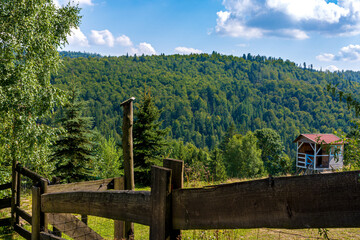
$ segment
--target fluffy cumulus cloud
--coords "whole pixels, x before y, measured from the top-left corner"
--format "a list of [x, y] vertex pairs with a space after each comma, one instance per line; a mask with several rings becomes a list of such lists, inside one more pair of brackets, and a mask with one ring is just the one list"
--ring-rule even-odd
[[323, 69], [331, 72], [338, 71], [339, 71], [339, 68], [337, 66], [333, 65], [330, 65], [324, 68], [326, 69]]
[[74, 46], [85, 47], [89, 47], [89, 43], [87, 38], [80, 29], [81, 28], [73, 28], [72, 27], [71, 32], [67, 39], [69, 44], [69, 45]]
[[202, 51], [198, 49], [191, 48], [185, 47], [177, 47], [174, 49], [176, 53], [181, 54], [190, 54], [195, 53], [193, 54], [198, 54], [202, 53]]
[[322, 61], [360, 61], [360, 45], [355, 45], [351, 44], [349, 45], [344, 47], [340, 49], [340, 51], [336, 54], [327, 53], [321, 54], [316, 57], [317, 60]]
[[106, 45], [110, 47], [113, 47], [115, 42], [115, 39], [111, 32], [109, 30], [105, 29], [105, 30], [98, 31], [96, 30], [91, 30], [91, 33], [90, 38], [93, 44], [100, 45]]
[[131, 55], [143, 55], [156, 55], [156, 51], [153, 46], [149, 43], [143, 42], [135, 46], [129, 37], [125, 35], [121, 35], [115, 38], [112, 32], [106, 29], [104, 30], [92, 30], [89, 38], [78, 28], [71, 29], [71, 33], [68, 37], [68, 41], [69, 45], [66, 47], [71, 50], [76, 49], [80, 49], [76, 47], [84, 47], [89, 51], [98, 51], [98, 45], [102, 51], [108, 52], [110, 51], [114, 54], [125, 54], [127, 53]]
[[116, 38], [116, 42], [120, 44], [122, 46], [129, 47], [133, 45], [133, 44], [129, 37], [125, 35], [122, 35]]
[[317, 33], [327, 35], [355, 35], [360, 33], [360, 0], [340, 0], [335, 3], [325, 0], [224, 0], [223, 4], [226, 10], [217, 12], [217, 24], [214, 30], [220, 34], [236, 37], [250, 38], [254, 38], [266, 36], [273, 36], [300, 39], [307, 39], [311, 33]]
[[130, 54], [135, 54], [140, 55], [144, 54], [145, 55], [156, 55], [156, 51], [155, 50], [152, 46], [151, 44], [144, 42], [142, 43], [141, 43], [136, 47], [131, 48]]

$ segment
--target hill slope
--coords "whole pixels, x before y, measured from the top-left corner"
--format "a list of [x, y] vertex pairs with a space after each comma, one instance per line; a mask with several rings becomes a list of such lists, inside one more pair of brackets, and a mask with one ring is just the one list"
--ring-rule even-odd
[[213, 54], [156, 56], [91, 57], [63, 58], [64, 67], [52, 79], [53, 83], [63, 88], [71, 79], [82, 83], [83, 91], [82, 97], [89, 102], [88, 114], [95, 117], [95, 125], [103, 135], [111, 135], [120, 140], [122, 117], [121, 101], [133, 96], [140, 100], [145, 86], [150, 87], [157, 106], [163, 110], [161, 117], [164, 127], [171, 127], [170, 137], [194, 143], [199, 147], [213, 147], [220, 142], [222, 137], [230, 125], [234, 123], [240, 133], [261, 128], [269, 127], [277, 130], [282, 137], [285, 144], [287, 153], [293, 155], [295, 147], [292, 140], [301, 133], [315, 132], [330, 133], [336, 129], [349, 130], [349, 121], [354, 115], [346, 108], [345, 104], [333, 99], [326, 90], [326, 83], [338, 84], [345, 91], [360, 92], [358, 83], [343, 80], [339, 73], [320, 72], [299, 67], [292, 62], [278, 59], [247, 55], [242, 57], [225, 56], [213, 52]]

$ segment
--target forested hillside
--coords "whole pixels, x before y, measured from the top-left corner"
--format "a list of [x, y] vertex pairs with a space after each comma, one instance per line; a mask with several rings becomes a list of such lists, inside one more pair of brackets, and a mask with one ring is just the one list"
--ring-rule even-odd
[[[83, 54], [63, 54], [63, 67], [52, 78], [52, 83], [63, 88], [71, 81], [81, 82], [83, 90], [82, 96], [88, 103], [87, 115], [95, 117], [95, 126], [104, 136], [111, 136], [120, 141], [122, 118], [121, 102], [130, 97], [142, 98], [145, 87], [149, 88], [158, 108], [162, 110], [161, 118], [163, 127], [169, 127], [172, 138], [194, 143], [197, 147], [207, 147], [211, 149], [219, 143], [230, 125], [234, 123], [238, 132], [244, 134], [248, 131], [267, 127], [277, 130], [285, 144], [286, 152], [293, 156], [295, 147], [292, 142], [298, 134], [312, 132], [330, 133], [339, 129], [349, 131], [349, 121], [355, 116], [344, 104], [333, 98], [326, 89], [327, 83], [338, 84], [338, 87], [349, 92], [359, 93], [359, 83], [344, 80], [343, 74], [317, 71], [307, 68], [305, 64], [301, 67], [287, 60], [247, 55], [239, 57], [221, 55], [214, 52], [213, 54], [138, 56], [102, 57]], [[85, 56], [73, 58], [65, 56]]]

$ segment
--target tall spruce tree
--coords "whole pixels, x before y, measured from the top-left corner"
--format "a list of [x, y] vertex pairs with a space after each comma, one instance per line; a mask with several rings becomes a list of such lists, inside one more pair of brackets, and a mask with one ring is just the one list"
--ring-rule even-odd
[[[134, 156], [135, 178], [143, 184], [148, 184], [150, 177], [150, 169], [151, 165], [159, 164], [160, 162], [161, 156], [164, 152], [164, 148], [167, 144], [165, 138], [168, 133], [168, 129], [160, 129], [161, 122], [158, 121], [160, 116], [161, 112], [155, 105], [151, 96], [150, 91], [145, 91], [144, 96], [139, 106], [138, 105], [138, 110], [135, 114], [135, 120], [133, 133], [134, 139]], [[136, 175], [139, 175], [138, 179]]]
[[55, 169], [54, 174], [67, 182], [74, 182], [89, 179], [91, 172], [90, 167], [92, 162], [95, 158], [95, 150], [96, 144], [93, 140], [95, 132], [91, 130], [92, 122], [92, 118], [82, 116], [82, 110], [84, 107], [84, 103], [79, 100], [79, 91], [73, 86], [70, 91], [69, 102], [63, 107], [63, 116], [60, 120], [60, 124], [64, 131], [59, 136], [59, 137], [52, 146], [53, 150], [53, 154], [51, 155], [51, 159], [55, 164]]

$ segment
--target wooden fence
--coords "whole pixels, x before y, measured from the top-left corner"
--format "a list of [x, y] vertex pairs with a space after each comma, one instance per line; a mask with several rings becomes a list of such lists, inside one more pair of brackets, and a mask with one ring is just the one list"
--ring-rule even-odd
[[[0, 199], [0, 209], [9, 208], [11, 207], [12, 217], [8, 218], [0, 219], [0, 226], [13, 226], [15, 232], [27, 240], [50, 239], [63, 239], [57, 236], [61, 231], [71, 237], [76, 236], [77, 240], [86, 239], [101, 239], [103, 238], [86, 225], [85, 216], [82, 216], [82, 222], [74, 216], [70, 214], [47, 214], [41, 210], [41, 195], [47, 193], [51, 194], [72, 191], [103, 191], [111, 189], [124, 189], [124, 181], [123, 177], [76, 183], [49, 185], [49, 181], [36, 173], [16, 163], [14, 171], [15, 176], [15, 183], [9, 183], [0, 185], [0, 190], [12, 189], [13, 194], [13, 198], [8, 198]], [[30, 214], [21, 208], [21, 182], [24, 176], [28, 178], [32, 181], [32, 210]], [[121, 239], [124, 235], [123, 231], [124, 227], [124, 222], [115, 220], [114, 225], [114, 235], [117, 239]], [[27, 230], [20, 225], [20, 217], [31, 225], [31, 231]], [[54, 232], [47, 229], [48, 224], [52, 224]], [[77, 236], [85, 236], [83, 239]]]
[[189, 229], [225, 229], [248, 228], [286, 228], [290, 229], [313, 228], [360, 227], [360, 171], [289, 177], [270, 178], [252, 181], [188, 189], [182, 189], [183, 162], [175, 160], [167, 159], [163, 165], [170, 168], [152, 167], [152, 183], [150, 192], [122, 191], [101, 192], [83, 191], [41, 194], [41, 211], [49, 213], [71, 213], [86, 214], [114, 219], [131, 221], [150, 226], [150, 239], [176, 239], [180, 234], [180, 230]]
[[[10, 208], [11, 206], [11, 199], [10, 197], [6, 197], [2, 199], [0, 199], [0, 211], [1, 209]], [[0, 227], [3, 226], [11, 226], [11, 217], [7, 218], [1, 218], [0, 221]], [[0, 185], [0, 191], [7, 190], [7, 189], [11, 189], [12, 183], [10, 183], [12, 182]]]

